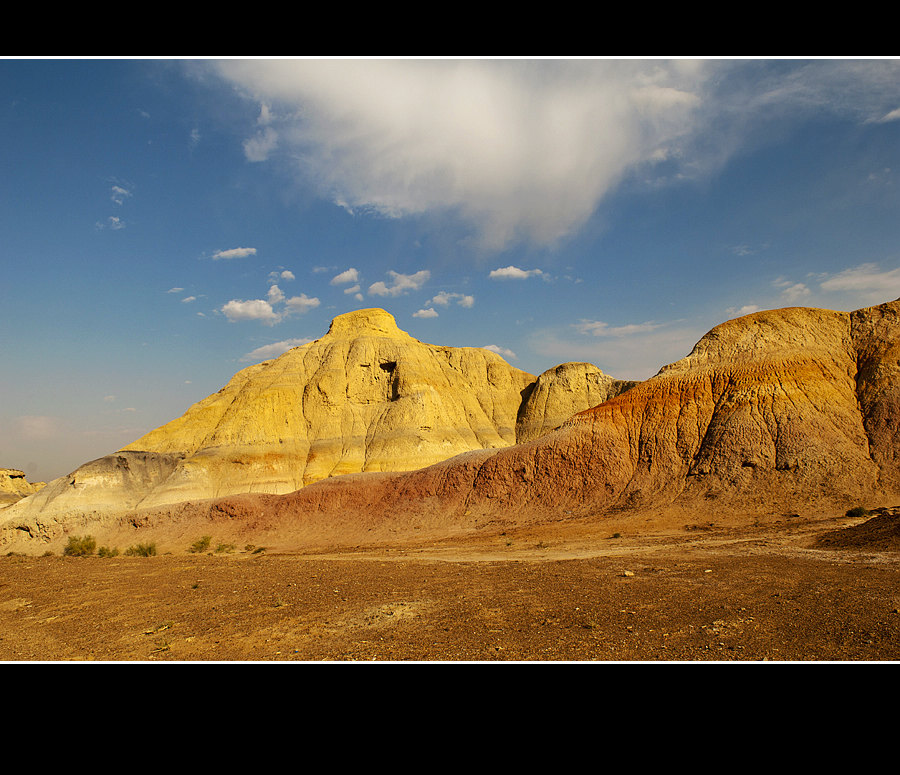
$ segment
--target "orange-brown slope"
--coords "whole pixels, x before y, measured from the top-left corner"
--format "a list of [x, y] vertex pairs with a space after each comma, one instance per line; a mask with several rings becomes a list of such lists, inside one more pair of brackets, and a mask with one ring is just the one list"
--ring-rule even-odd
[[690, 355], [627, 392], [575, 416], [560, 429], [531, 442], [500, 450], [470, 452], [421, 470], [401, 474], [361, 475], [326, 480], [289, 495], [217, 502], [215, 509], [238, 507], [262, 529], [300, 530], [302, 525], [322, 535], [355, 521], [375, 528], [389, 522], [393, 531], [470, 529], [491, 522], [499, 524], [602, 515], [632, 509], [729, 514], [751, 519], [794, 511], [832, 509], [900, 494], [896, 467], [898, 390], [896, 344], [900, 336], [900, 302], [850, 313], [798, 308], [758, 313], [720, 325], [700, 340]]

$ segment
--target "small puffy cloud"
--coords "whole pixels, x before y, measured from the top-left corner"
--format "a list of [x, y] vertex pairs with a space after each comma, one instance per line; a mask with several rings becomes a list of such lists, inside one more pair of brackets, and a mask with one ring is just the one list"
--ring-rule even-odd
[[651, 322], [646, 322], [639, 324], [632, 324], [620, 326], [612, 326], [602, 321], [594, 321], [582, 319], [579, 323], [572, 325], [579, 333], [596, 337], [620, 337], [646, 333], [660, 328], [664, 325]]
[[542, 275], [543, 273], [540, 269], [524, 270], [512, 265], [506, 267], [493, 270], [488, 274], [491, 279], [526, 279], [529, 277]]
[[309, 343], [314, 340], [307, 338], [295, 338], [261, 346], [242, 356], [241, 360], [247, 362], [256, 362], [278, 357], [293, 348], [301, 346]]
[[421, 309], [411, 315], [415, 318], [434, 318], [438, 317], [438, 313], [432, 308], [425, 309]]
[[113, 230], [120, 230], [126, 227], [125, 221], [117, 216], [109, 216], [106, 221], [97, 223], [97, 228], [101, 230], [107, 228]]
[[248, 256], [255, 255], [257, 251], [256, 248], [246, 248], [240, 247], [231, 249], [217, 251], [212, 255], [213, 260], [227, 260], [247, 257]]
[[131, 192], [124, 188], [118, 185], [113, 185], [111, 189], [111, 198], [114, 203], [121, 205], [128, 198], [132, 196]]
[[331, 285], [337, 285], [351, 283], [357, 283], [359, 279], [359, 274], [357, 269], [351, 267], [333, 278], [330, 282]]
[[295, 275], [289, 270], [277, 271], [270, 272], [268, 278], [269, 282], [274, 284], [280, 280], [291, 281], [295, 279]]
[[254, 300], [232, 300], [226, 303], [221, 309], [222, 313], [232, 322], [248, 320], [257, 320], [271, 326], [280, 321], [280, 315], [275, 312], [271, 304], [267, 300], [256, 299]]
[[391, 270], [387, 273], [393, 278], [391, 284], [389, 285], [382, 281], [374, 283], [369, 287], [369, 293], [372, 295], [395, 297], [406, 293], [412, 290], [417, 290], [423, 286], [426, 281], [430, 278], [430, 273], [427, 269], [409, 275], [403, 274]]
[[493, 344], [485, 346], [482, 348], [493, 352], [503, 357], [512, 359], [516, 359], [517, 357], [515, 353], [509, 349]]
[[467, 308], [471, 308], [474, 304], [474, 296], [457, 293], [442, 292], [436, 295], [430, 300], [425, 303], [425, 306], [436, 304], [442, 306], [449, 306], [450, 303], [455, 301], [458, 305]]
[[284, 300], [284, 294], [277, 285], [272, 285], [269, 289], [267, 296], [268, 301], [272, 304], [276, 304]]
[[360, 297], [361, 285], [357, 284], [350, 287], [346, 288], [343, 292], [348, 295], [353, 294]]
[[285, 314], [294, 313], [302, 314], [320, 305], [320, 300], [315, 297], [307, 297], [305, 293], [286, 299], [284, 303], [286, 308]]
[[196, 300], [196, 296], [191, 295], [193, 296], [188, 296], [182, 299], [182, 303], [188, 303], [192, 302]]

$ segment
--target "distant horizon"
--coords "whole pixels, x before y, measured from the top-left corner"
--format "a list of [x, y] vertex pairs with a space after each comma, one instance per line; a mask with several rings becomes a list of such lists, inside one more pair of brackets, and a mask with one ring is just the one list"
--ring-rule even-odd
[[900, 299], [900, 61], [883, 59], [223, 59], [4, 59], [0, 60], [0, 116], [4, 177], [0, 225], [4, 278], [0, 294], [4, 340], [0, 348], [0, 467], [23, 470], [29, 481], [50, 481], [130, 443], [224, 386], [242, 368], [323, 336], [334, 317], [360, 308], [385, 308], [401, 329], [425, 343], [488, 348], [535, 377], [563, 362], [585, 361], [620, 379], [645, 379], [683, 356], [714, 326], [749, 312], [799, 306], [849, 311]]

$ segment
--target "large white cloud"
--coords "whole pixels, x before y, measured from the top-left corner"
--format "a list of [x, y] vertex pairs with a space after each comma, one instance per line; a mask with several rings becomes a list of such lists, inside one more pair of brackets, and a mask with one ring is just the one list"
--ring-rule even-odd
[[636, 61], [316, 60], [230, 60], [217, 63], [217, 72], [263, 104], [272, 105], [264, 137], [256, 134], [247, 141], [255, 159], [276, 148], [302, 155], [302, 173], [334, 201], [352, 210], [367, 209], [393, 218], [439, 210], [455, 212], [478, 227], [481, 243], [498, 249], [518, 238], [550, 243], [584, 223], [605, 195], [635, 163], [668, 155], [670, 144], [691, 127], [691, 116], [700, 103], [697, 91], [706, 69], [691, 62]]
[[211, 64], [219, 75], [261, 106], [258, 121], [246, 127], [248, 157], [258, 162], [277, 152], [280, 161], [301, 159], [296, 171], [323, 195], [347, 208], [396, 217], [445, 211], [473, 224], [484, 247], [500, 249], [519, 239], [546, 244], [573, 233], [591, 217], [605, 197], [628, 176], [653, 184], [711, 172], [748, 144], [768, 141], [785, 117], [827, 112], [869, 122], [896, 118], [898, 107], [898, 63], [890, 60], [542, 60], [280, 60], [227, 60]]

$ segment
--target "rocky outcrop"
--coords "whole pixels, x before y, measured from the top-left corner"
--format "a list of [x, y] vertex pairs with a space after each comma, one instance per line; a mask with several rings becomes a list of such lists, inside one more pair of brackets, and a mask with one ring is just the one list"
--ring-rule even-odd
[[0, 508], [10, 505], [38, 491], [45, 486], [44, 482], [31, 483], [27, 481], [25, 473], [19, 469], [5, 468], [0, 468]]
[[535, 439], [557, 428], [576, 413], [598, 405], [624, 392], [634, 386], [638, 382], [618, 380], [606, 375], [597, 367], [589, 363], [573, 362], [562, 364], [541, 374], [535, 382], [522, 406], [516, 425], [516, 442], [521, 443]]
[[327, 478], [353, 473], [415, 470], [469, 451], [501, 449], [516, 444], [518, 434], [530, 439], [560, 424], [575, 411], [584, 410], [625, 387], [588, 364], [562, 365], [538, 378], [514, 367], [487, 349], [444, 347], [422, 343], [397, 327], [394, 317], [382, 309], [367, 309], [335, 317], [325, 337], [237, 373], [224, 388], [189, 408], [184, 415], [154, 430], [115, 453], [89, 463], [50, 484], [41, 495], [20, 504], [3, 518], [33, 525], [38, 533], [71, 519], [243, 493], [287, 493]]

